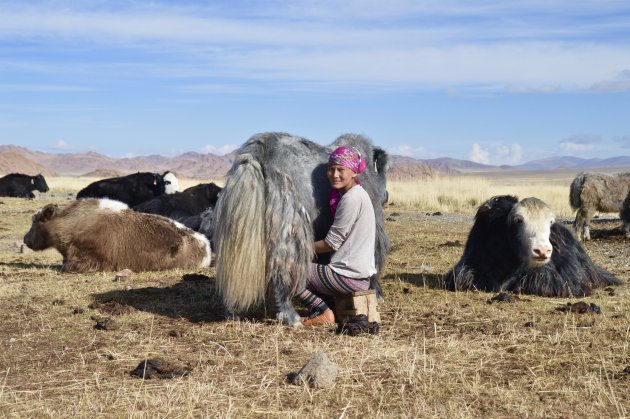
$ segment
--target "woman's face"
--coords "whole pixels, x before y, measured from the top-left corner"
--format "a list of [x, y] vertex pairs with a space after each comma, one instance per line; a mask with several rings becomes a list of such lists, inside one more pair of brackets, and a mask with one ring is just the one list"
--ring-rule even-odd
[[356, 173], [349, 168], [344, 166], [338, 165], [329, 165], [327, 174], [332, 188], [338, 190], [342, 193], [347, 192], [354, 184], [354, 178], [356, 177]]

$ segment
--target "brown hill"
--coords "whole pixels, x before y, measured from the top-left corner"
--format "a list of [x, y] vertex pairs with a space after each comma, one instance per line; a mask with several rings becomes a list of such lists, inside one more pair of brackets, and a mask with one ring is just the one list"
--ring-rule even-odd
[[[216, 156], [211, 154], [187, 153], [174, 157], [166, 157], [157, 155], [143, 156], [128, 158], [113, 158], [93, 152], [81, 153], [48, 153], [29, 150], [25, 148], [13, 145], [1, 145], [0, 154], [9, 153], [14, 156], [21, 156], [11, 167], [11, 171], [21, 171], [25, 173], [35, 167], [39, 168], [36, 172], [74, 176], [97, 176], [104, 175], [108, 177], [124, 175], [141, 171], [161, 172], [170, 171], [174, 172], [177, 176], [200, 179], [224, 177], [232, 163], [233, 158], [229, 156]], [[5, 169], [0, 165], [0, 171]]]
[[4, 175], [12, 173], [20, 173], [33, 176], [41, 173], [45, 176], [54, 176], [55, 172], [32, 160], [15, 151], [0, 151], [0, 175]]
[[394, 155], [390, 157], [390, 169], [387, 175], [387, 178], [393, 180], [403, 180], [433, 177], [436, 173], [435, 169], [421, 161], [408, 157]]
[[[113, 158], [93, 152], [81, 153], [48, 153], [29, 150], [25, 148], [13, 145], [2, 145], [0, 149], [0, 156], [6, 156], [0, 163], [0, 172], [44, 173], [50, 175], [88, 176], [93, 177], [114, 177], [142, 171], [159, 172], [171, 171], [179, 177], [184, 177], [196, 179], [214, 179], [224, 177], [231, 166], [234, 158], [233, 153], [223, 156], [193, 152], [189, 152], [173, 157], [166, 157], [157, 155], [141, 156], [129, 158]], [[423, 161], [407, 157], [393, 155], [389, 157], [391, 166], [388, 177], [397, 180], [430, 177], [440, 170], [435, 168]]]

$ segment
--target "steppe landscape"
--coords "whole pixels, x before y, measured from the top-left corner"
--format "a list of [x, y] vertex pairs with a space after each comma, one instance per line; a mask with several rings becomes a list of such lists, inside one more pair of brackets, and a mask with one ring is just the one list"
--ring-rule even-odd
[[[48, 177], [50, 192], [33, 200], [0, 198], [0, 416], [7, 417], [407, 417], [624, 417], [630, 416], [630, 242], [619, 234], [617, 215], [607, 213], [592, 226], [593, 240], [586, 244], [590, 257], [624, 281], [622, 286], [600, 289], [587, 298], [546, 298], [522, 295], [515, 302], [492, 302], [493, 293], [445, 291], [440, 279], [461, 256], [476, 206], [492, 195], [510, 193], [523, 197], [535, 195], [549, 203], [564, 222], [572, 220], [567, 188], [574, 173], [560, 173], [516, 176], [435, 176], [389, 182], [390, 200], [385, 209], [386, 227], [392, 246], [381, 280], [386, 300], [379, 307], [382, 319], [379, 334], [352, 336], [335, 334], [335, 327], [291, 328], [277, 324], [264, 308], [246, 321], [226, 321], [214, 288], [214, 269], [136, 273], [129, 279], [116, 280], [115, 273], [73, 274], [60, 272], [61, 256], [54, 250], [20, 253], [18, 245], [29, 227], [32, 213], [51, 201], [63, 205], [94, 178]], [[340, 368], [332, 389], [316, 389], [288, 384], [287, 375], [300, 369], [315, 352], [323, 352]], [[142, 379], [130, 374], [145, 359], [159, 359], [171, 369], [172, 377]], [[601, 307], [601, 314], [557, 310], [579, 300]], [[181, 179], [180, 189], [200, 182], [194, 179]]]

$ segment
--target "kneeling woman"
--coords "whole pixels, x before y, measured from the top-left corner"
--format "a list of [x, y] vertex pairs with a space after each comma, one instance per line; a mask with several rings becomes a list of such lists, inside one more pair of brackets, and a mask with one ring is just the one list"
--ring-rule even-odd
[[374, 210], [369, 196], [356, 177], [366, 169], [366, 162], [354, 147], [341, 146], [330, 155], [327, 174], [332, 187], [330, 203], [334, 222], [324, 240], [316, 241], [314, 247], [316, 254], [333, 252], [330, 264], [324, 265], [313, 263], [306, 288], [298, 296], [310, 311], [309, 317], [301, 320], [304, 325], [312, 325], [335, 322], [334, 314], [324, 300], [325, 296], [338, 296], [368, 289], [370, 284], [369, 278], [376, 273], [374, 253], [376, 226]]

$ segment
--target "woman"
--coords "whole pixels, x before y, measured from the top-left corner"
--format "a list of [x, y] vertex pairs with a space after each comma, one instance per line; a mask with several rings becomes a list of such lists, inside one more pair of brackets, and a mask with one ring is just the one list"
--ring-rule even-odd
[[341, 146], [330, 154], [327, 174], [332, 188], [330, 201], [333, 218], [333, 223], [325, 239], [313, 243], [316, 254], [333, 252], [330, 264], [324, 265], [313, 263], [306, 288], [298, 296], [310, 311], [309, 317], [301, 319], [304, 325], [315, 325], [335, 322], [334, 314], [322, 297], [343, 295], [369, 289], [369, 278], [376, 273], [374, 254], [376, 227], [374, 211], [370, 198], [357, 179], [357, 175], [365, 170], [366, 162], [354, 147]]

